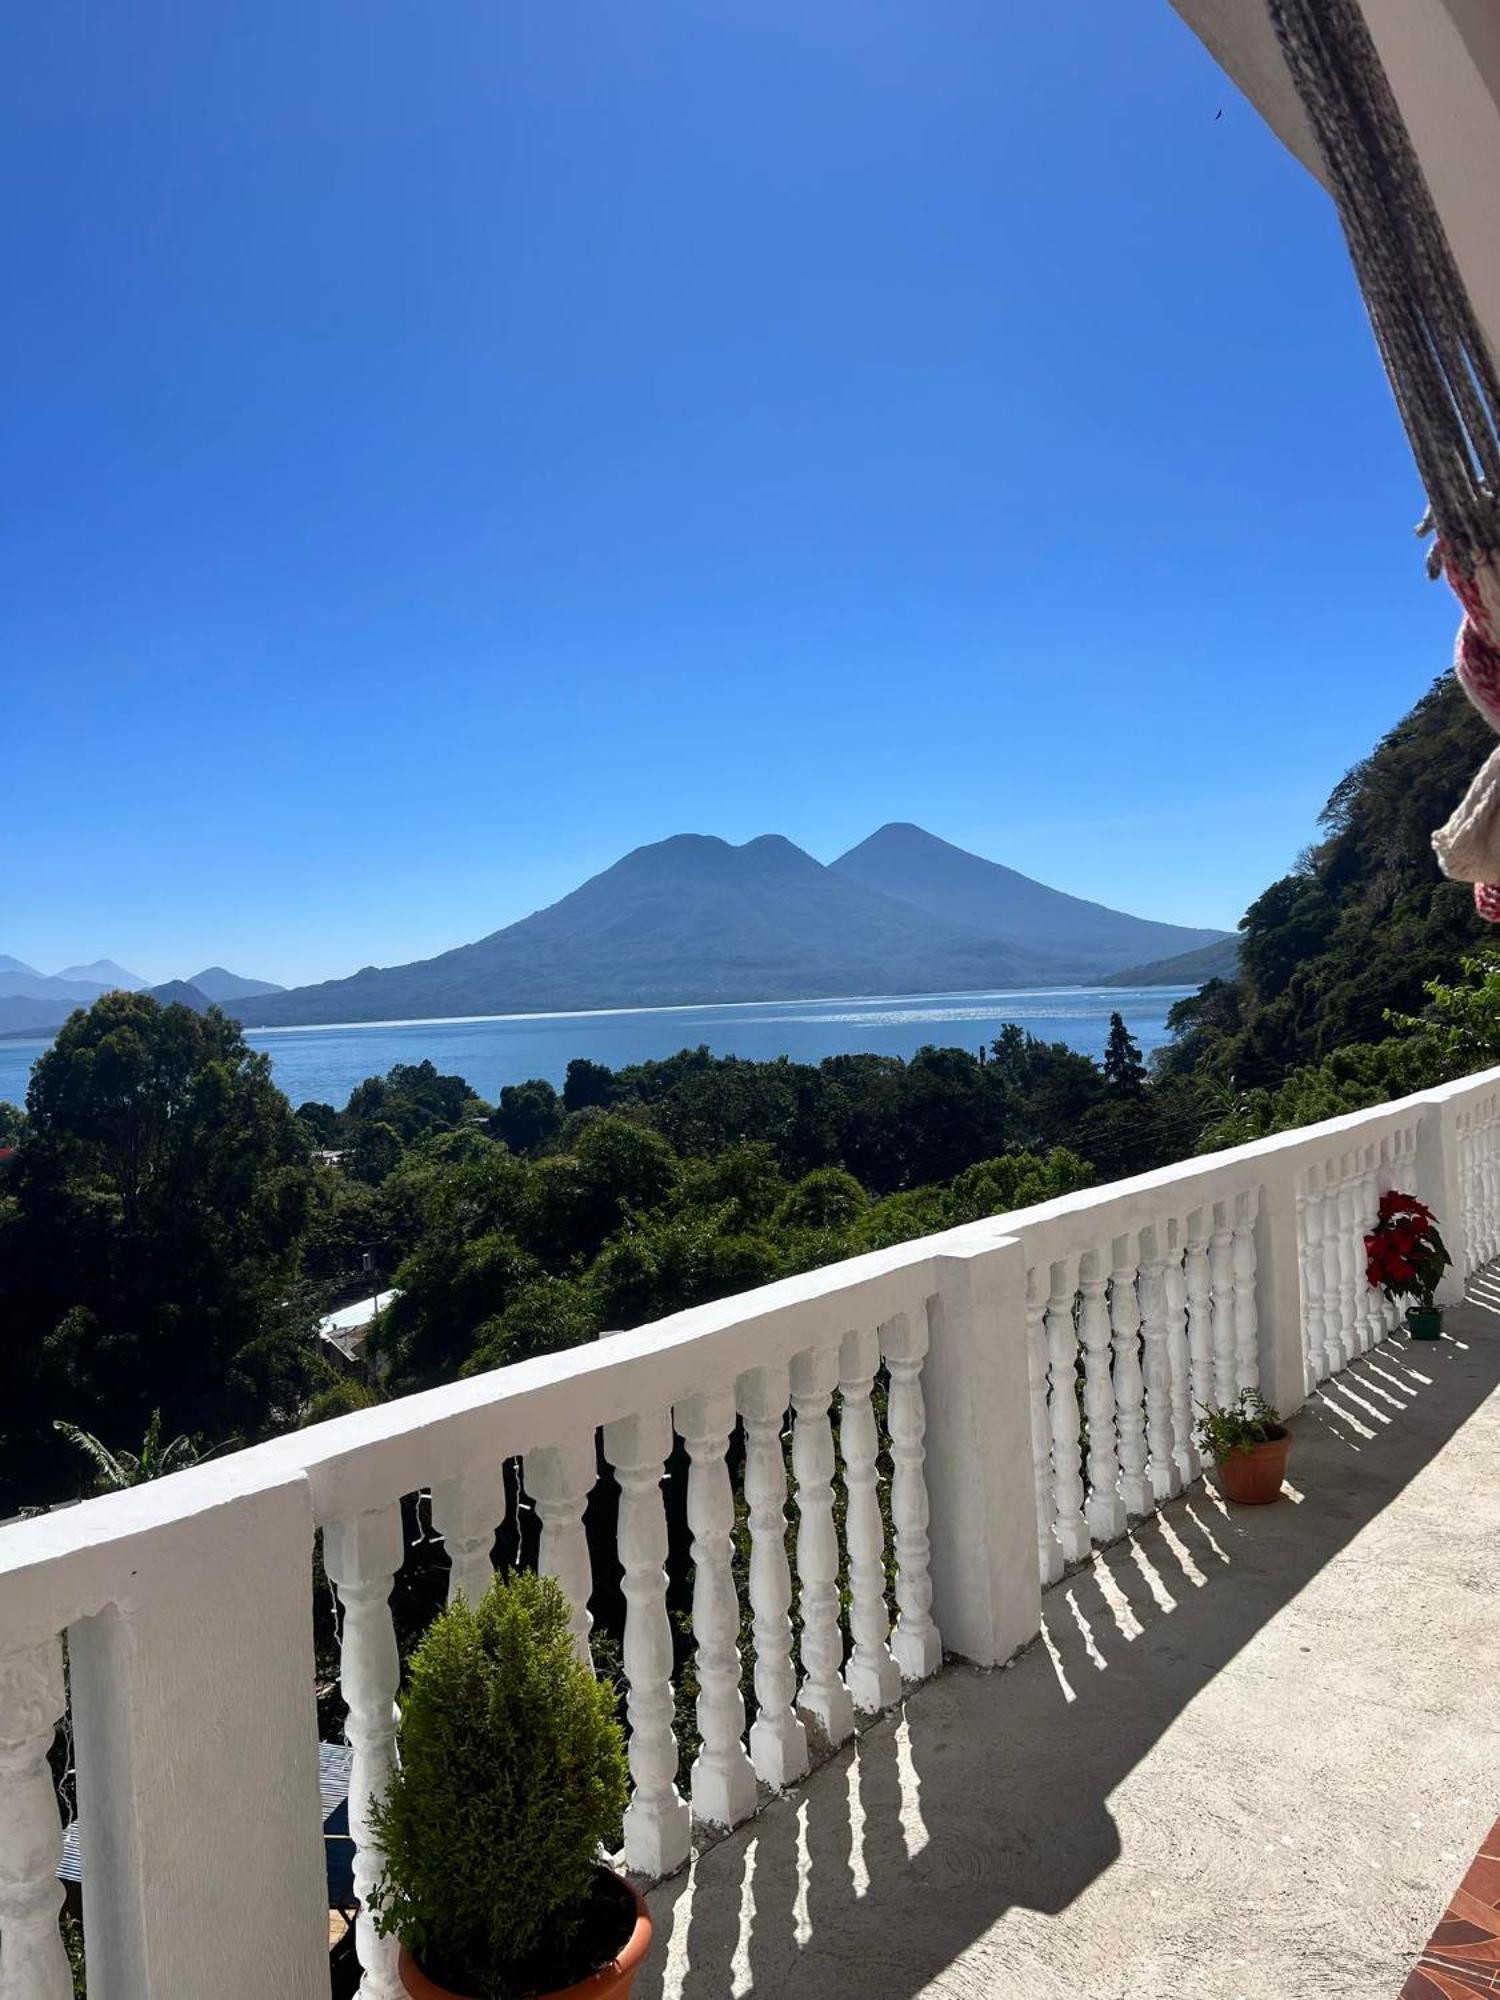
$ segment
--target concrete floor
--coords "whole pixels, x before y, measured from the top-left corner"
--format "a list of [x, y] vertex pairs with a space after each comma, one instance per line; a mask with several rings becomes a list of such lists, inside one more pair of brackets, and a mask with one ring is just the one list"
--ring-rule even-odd
[[1003, 1672], [951, 1668], [766, 1811], [652, 1894], [658, 1940], [636, 1990], [639, 2000], [716, 2000], [751, 1992], [799, 2000], [995, 2000], [1392, 2000], [1500, 1805], [1500, 1296], [1449, 1313], [1450, 1337], [1435, 1347], [1392, 1342], [1350, 1368], [1297, 1419], [1290, 1475], [1298, 1501], [1230, 1513], [1202, 1486], [1067, 1579], [1044, 1600], [1045, 1638]]

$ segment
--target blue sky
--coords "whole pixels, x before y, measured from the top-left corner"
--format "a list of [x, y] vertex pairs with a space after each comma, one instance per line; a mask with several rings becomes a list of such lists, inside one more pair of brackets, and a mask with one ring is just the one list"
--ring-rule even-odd
[[0, 22], [0, 256], [8, 298], [0, 326], [0, 727], [5, 783], [0, 947], [47, 968], [106, 952], [158, 978], [214, 961], [288, 982], [431, 953], [526, 914], [634, 845], [680, 831], [783, 832], [826, 860], [888, 818], [906, 818], [1060, 886], [1157, 917], [1229, 924], [1307, 840], [1330, 787], [1447, 663], [1455, 617], [1409, 537], [1422, 503], [1329, 206], [1161, 0], [997, 9], [992, 0], [548, 0], [542, 4], [141, 0], [125, 9], [53, 0]]

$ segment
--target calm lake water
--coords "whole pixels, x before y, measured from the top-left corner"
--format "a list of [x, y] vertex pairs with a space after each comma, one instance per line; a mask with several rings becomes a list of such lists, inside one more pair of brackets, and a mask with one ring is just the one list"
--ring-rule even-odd
[[[569, 1059], [586, 1056], [614, 1068], [706, 1044], [717, 1054], [816, 1062], [829, 1055], [864, 1052], [908, 1056], [926, 1042], [977, 1050], [1013, 1021], [1045, 1040], [1059, 1040], [1096, 1058], [1103, 1052], [1111, 1010], [1119, 1009], [1146, 1054], [1168, 1039], [1165, 1022], [1170, 1007], [1194, 987], [1136, 989], [1051, 989], [889, 998], [879, 997], [539, 1015], [247, 1031], [247, 1041], [270, 1054], [276, 1080], [295, 1105], [311, 1098], [341, 1106], [357, 1083], [396, 1064], [430, 1058], [441, 1072], [462, 1074], [482, 1097], [493, 1101], [504, 1084], [541, 1076], [561, 1087]], [[31, 1066], [48, 1044], [41, 1040], [0, 1042], [0, 1099], [22, 1102]]]

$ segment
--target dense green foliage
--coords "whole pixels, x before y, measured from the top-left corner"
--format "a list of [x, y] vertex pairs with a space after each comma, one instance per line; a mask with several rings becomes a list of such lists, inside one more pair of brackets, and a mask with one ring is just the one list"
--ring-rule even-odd
[[438, 1616], [415, 1651], [401, 1704], [398, 1767], [373, 1817], [385, 1858], [385, 1877], [374, 1898], [382, 1931], [397, 1934], [432, 1978], [478, 2000], [501, 2000], [562, 1985], [568, 1950], [584, 1920], [599, 1850], [616, 1831], [626, 1803], [626, 1756], [612, 1688], [577, 1657], [569, 1627], [569, 1608], [555, 1581], [523, 1572], [495, 1582], [477, 1606], [460, 1599]]
[[1214, 982], [1173, 1011], [1178, 1036], [1166, 1067], [1174, 1074], [1209, 1075], [1237, 1088], [1277, 1088], [1299, 1067], [1320, 1063], [1338, 1050], [1383, 1039], [1388, 1011], [1417, 1012], [1427, 980], [1451, 978], [1461, 956], [1487, 934], [1466, 887], [1442, 879], [1431, 849], [1431, 831], [1446, 819], [1493, 745], [1493, 735], [1447, 674], [1334, 790], [1320, 819], [1326, 837], [1302, 856], [1295, 870], [1264, 891], [1243, 918], [1239, 978]]
[[312, 1312], [297, 1283], [302, 1245], [311, 1218], [314, 1182], [301, 1129], [270, 1077], [267, 1058], [249, 1051], [236, 1025], [214, 1009], [205, 1014], [116, 991], [71, 1017], [32, 1074], [23, 1140], [0, 1185], [0, 1428], [0, 1509], [67, 1490], [74, 1453], [51, 1426], [58, 1417], [114, 1442], [142, 1438], [158, 1409], [166, 1435], [253, 1436], [293, 1419], [310, 1378]]

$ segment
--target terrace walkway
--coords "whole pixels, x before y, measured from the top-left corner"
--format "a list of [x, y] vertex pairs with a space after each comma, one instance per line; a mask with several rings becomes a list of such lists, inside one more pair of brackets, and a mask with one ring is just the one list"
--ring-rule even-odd
[[1393, 2000], [1500, 1806], [1500, 1286], [1482, 1274], [1436, 1348], [1388, 1341], [1326, 1384], [1297, 1421], [1290, 1474], [1297, 1502], [1229, 1513], [1200, 1485], [1045, 1595], [1045, 1637], [1003, 1672], [951, 1668], [769, 1809], [653, 1893], [659, 1944], [637, 1989], [640, 2000], [717, 2000], [751, 1991], [790, 2000], [1301, 2000]]

